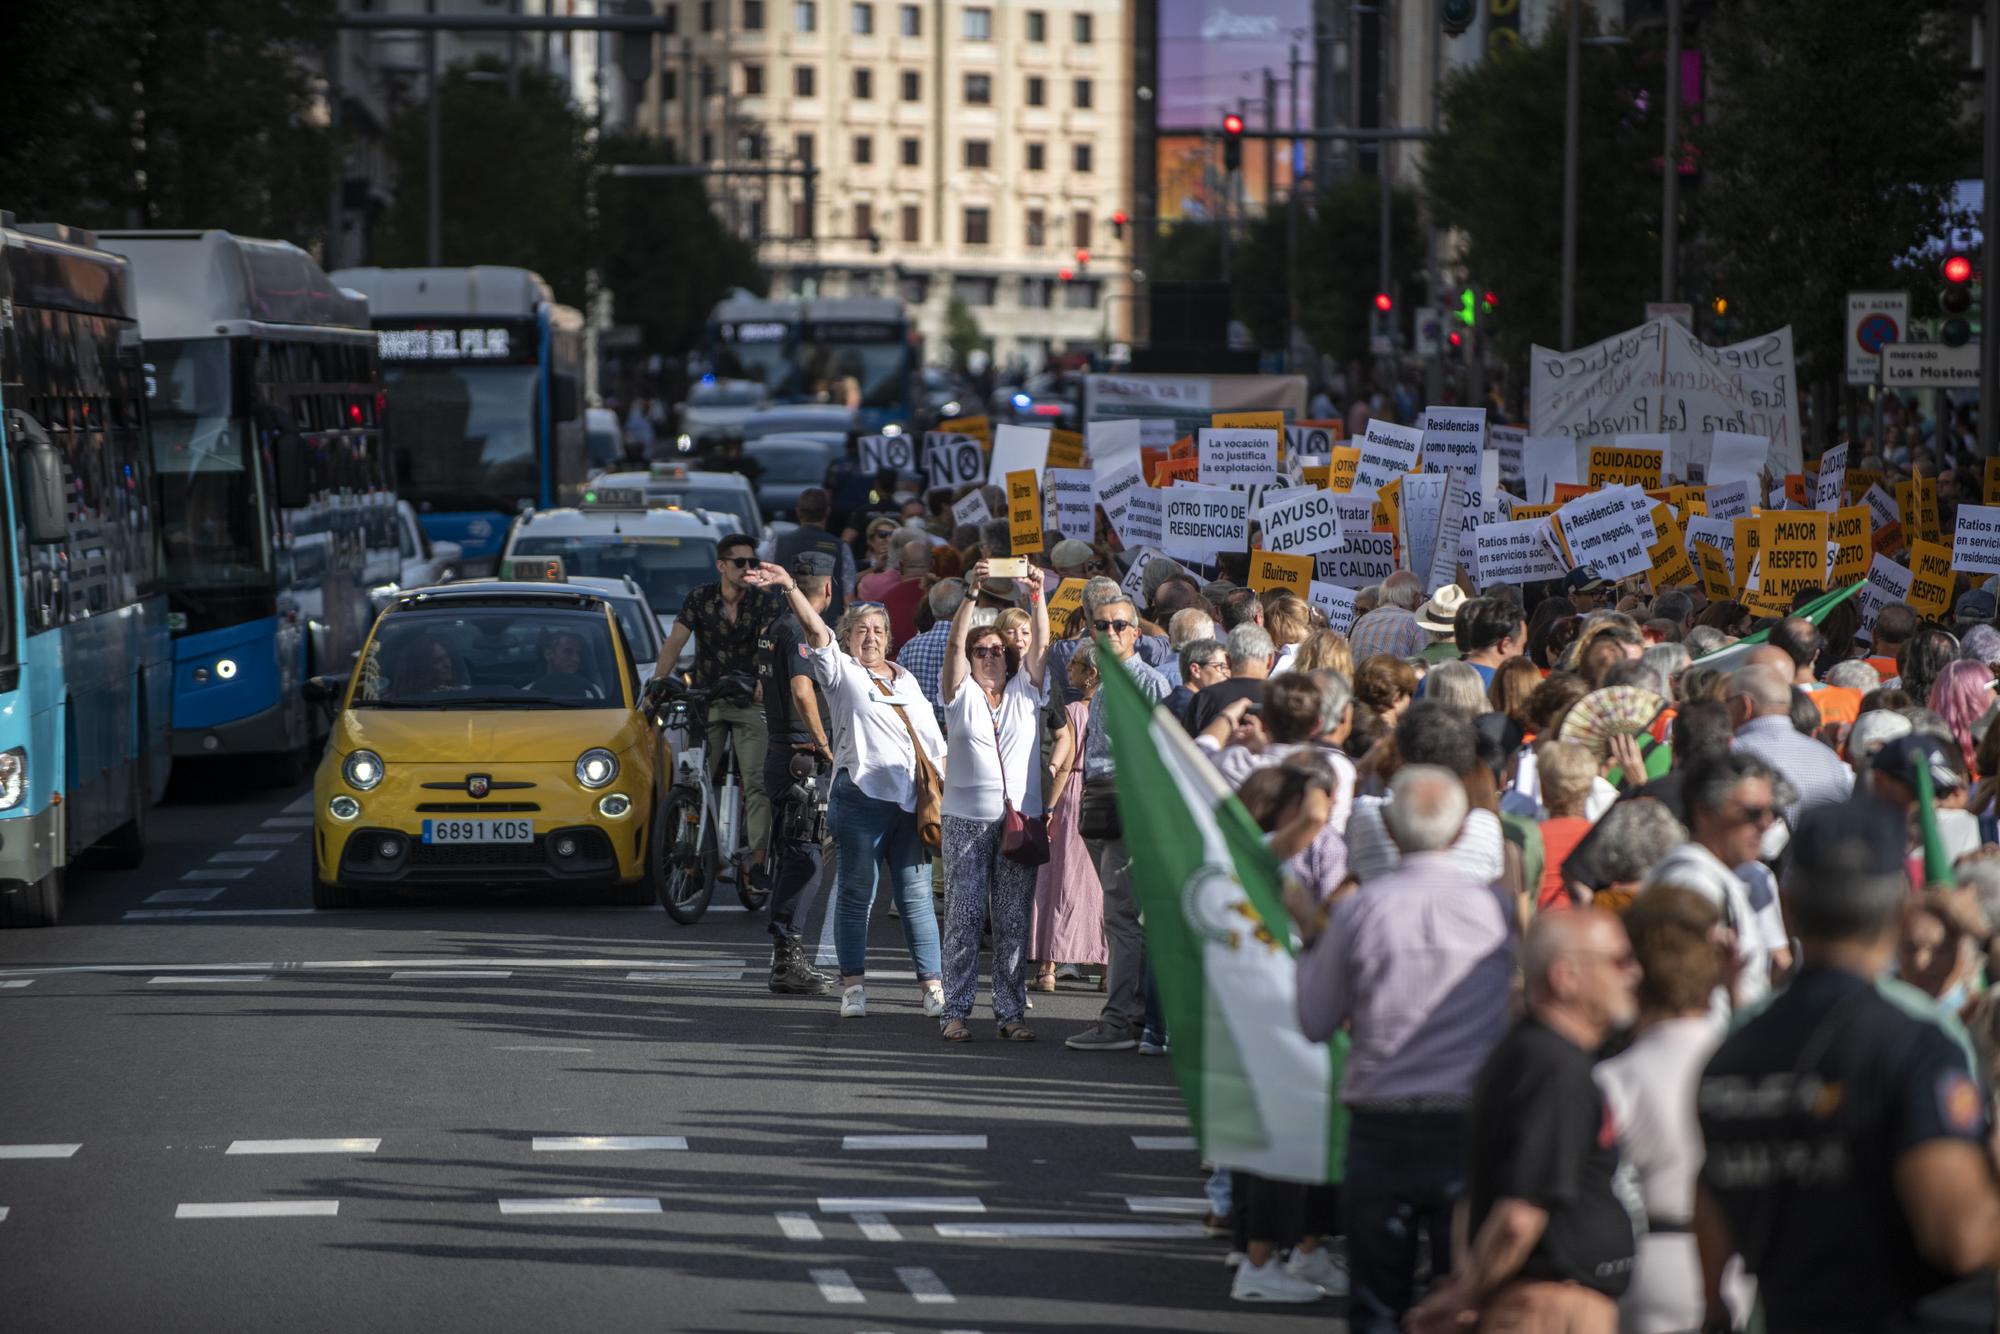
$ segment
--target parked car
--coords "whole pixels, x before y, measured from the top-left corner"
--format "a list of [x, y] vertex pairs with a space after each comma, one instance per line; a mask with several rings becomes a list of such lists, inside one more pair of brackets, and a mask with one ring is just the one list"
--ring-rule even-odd
[[744, 445], [745, 456], [756, 460], [763, 470], [756, 487], [756, 501], [767, 520], [795, 520], [799, 496], [805, 489], [822, 485], [829, 464], [841, 454], [845, 437], [829, 435], [781, 434], [755, 440]]
[[700, 451], [729, 438], [744, 438], [743, 426], [768, 402], [768, 393], [764, 385], [754, 380], [705, 379], [691, 387], [687, 399], [680, 405], [676, 450], [680, 453]]

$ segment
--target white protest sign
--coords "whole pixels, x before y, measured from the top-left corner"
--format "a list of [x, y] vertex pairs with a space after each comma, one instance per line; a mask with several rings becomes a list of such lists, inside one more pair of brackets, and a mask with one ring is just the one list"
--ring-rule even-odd
[[1500, 477], [1503, 482], [1519, 482], [1524, 480], [1524, 446], [1526, 434], [1525, 428], [1495, 424], [1488, 427], [1488, 436], [1499, 456]]
[[1097, 502], [1103, 509], [1114, 531], [1118, 533], [1122, 544], [1135, 545], [1125, 537], [1122, 525], [1130, 495], [1133, 491], [1144, 487], [1143, 474], [1138, 462], [1129, 462], [1108, 470], [1103, 467], [1093, 467]]
[[1724, 520], [1749, 517], [1757, 502], [1756, 485], [1752, 479], [1744, 478], [1721, 485], [1711, 484], [1705, 489], [1708, 517]]
[[1416, 428], [1399, 426], [1380, 419], [1370, 419], [1359, 448], [1360, 453], [1353, 489], [1357, 493], [1375, 494], [1397, 477], [1407, 474], [1415, 468], [1423, 440], [1423, 433]]
[[1914, 571], [1877, 553], [1873, 555], [1864, 586], [1860, 594], [1862, 631], [1873, 641], [1876, 617], [1882, 607], [1907, 601]]
[[1277, 479], [1277, 431], [1240, 428], [1200, 428], [1197, 435], [1200, 484], [1212, 486], [1239, 487], [1275, 483]]
[[1449, 486], [1441, 511], [1426, 582], [1427, 592], [1433, 592], [1457, 578], [1464, 513], [1468, 507], [1469, 479], [1462, 474], [1452, 472], [1449, 476]]
[[1486, 410], [1482, 407], [1427, 407], [1422, 422], [1422, 469], [1426, 472], [1476, 472], [1485, 449], [1486, 427]]
[[1344, 635], [1350, 632], [1356, 613], [1356, 589], [1313, 580], [1308, 585], [1308, 601], [1327, 616], [1329, 628]]
[[1900, 522], [1900, 511], [1896, 500], [1878, 484], [1872, 484], [1863, 497], [1871, 512], [1872, 527], [1882, 529]]
[[1142, 447], [1166, 451], [1179, 439], [1179, 428], [1174, 417], [1140, 417], [1140, 436]]
[[916, 471], [915, 451], [917, 443], [914, 437], [906, 434], [884, 435], [864, 435], [858, 440], [860, 462], [863, 470], [871, 474], [887, 468], [899, 473]]
[[[1613, 581], [1645, 572], [1650, 566], [1648, 552], [1652, 538], [1649, 503], [1638, 488], [1614, 487], [1579, 497], [1563, 505], [1557, 512], [1572, 557], [1578, 567], [1588, 567], [1601, 578]], [[1636, 494], [1642, 508], [1634, 509], [1630, 498]]]
[[1164, 517], [1164, 490], [1139, 485], [1125, 493], [1125, 505], [1118, 528], [1121, 543], [1128, 544], [1150, 543], [1158, 545], [1162, 540]]
[[1743, 479], [1758, 480], [1769, 459], [1771, 442], [1764, 436], [1724, 430], [1712, 432], [1710, 451], [1705, 463], [1704, 480], [1711, 485]]
[[1343, 547], [1338, 551], [1319, 554], [1315, 559], [1315, 579], [1345, 587], [1362, 588], [1379, 583], [1396, 569], [1394, 537], [1389, 532], [1372, 532], [1373, 500], [1365, 496], [1357, 497], [1336, 493], [1339, 513], [1345, 539]]
[[1568, 571], [1553, 547], [1548, 519], [1543, 518], [1482, 524], [1472, 529], [1469, 542], [1476, 582], [1483, 588], [1501, 585], [1520, 585], [1535, 581], [1562, 578]]
[[1132, 602], [1135, 608], [1144, 609], [1146, 605], [1145, 577], [1149, 564], [1155, 560], [1165, 560], [1179, 570], [1179, 565], [1165, 557], [1153, 546], [1139, 546], [1135, 551], [1129, 568], [1121, 584], [1121, 590]]
[[1321, 456], [1321, 462], [1341, 441], [1335, 437], [1333, 428], [1327, 426], [1291, 425], [1285, 428], [1288, 458], [1300, 454]]
[[1088, 542], [1095, 539], [1096, 488], [1092, 469], [1047, 468], [1044, 473], [1042, 483], [1044, 494], [1048, 498], [1056, 529], [1066, 538], [1074, 538]]
[[1694, 557], [1693, 545], [1698, 541], [1705, 543], [1716, 549], [1724, 558], [1729, 568], [1733, 571], [1735, 562], [1734, 547], [1735, 529], [1730, 519], [1709, 515], [1690, 515], [1683, 526], [1686, 548], [1692, 561]]
[[1843, 443], [1827, 449], [1822, 456], [1815, 488], [1814, 509], [1831, 512], [1842, 507], [1845, 476], [1849, 454], [1849, 444]]
[[1960, 503], [1958, 511], [1950, 566], [1956, 571], [1978, 573], [2000, 573], [2000, 507]]
[[924, 435], [926, 471], [932, 487], [951, 487], [984, 481], [986, 477], [985, 451], [978, 437], [958, 433], [928, 432]]
[[1169, 556], [1211, 564], [1218, 553], [1247, 551], [1249, 538], [1249, 498], [1246, 493], [1223, 487], [1182, 484], [1167, 488], [1162, 492], [1164, 507], [1161, 547]]
[[1264, 550], [1282, 554], [1313, 554], [1340, 549], [1344, 540], [1339, 511], [1339, 494], [1317, 488], [1309, 488], [1286, 493], [1274, 502], [1269, 496], [1260, 514]]
[[1406, 475], [1398, 492], [1397, 523], [1406, 566], [1413, 571], [1428, 574], [1439, 533], [1449, 482], [1449, 476], [1440, 472]]
[[1128, 465], [1138, 466], [1141, 460], [1142, 438], [1140, 420], [1132, 418], [1091, 421], [1085, 425], [1085, 437], [1090, 463], [1100, 476]]
[[1007, 472], [1030, 470], [1039, 474], [1045, 466], [1050, 438], [1049, 429], [1025, 427], [1003, 423], [994, 430], [991, 459], [988, 466], [987, 480], [990, 484], [1004, 485]]
[[994, 519], [983, 488], [974, 490], [953, 505], [952, 509], [955, 525], [981, 525]]
[[1568, 436], [1529, 436], [1524, 437], [1522, 454], [1525, 498], [1531, 504], [1548, 503], [1552, 498], [1556, 484], [1581, 484], [1584, 476], [1580, 446]]

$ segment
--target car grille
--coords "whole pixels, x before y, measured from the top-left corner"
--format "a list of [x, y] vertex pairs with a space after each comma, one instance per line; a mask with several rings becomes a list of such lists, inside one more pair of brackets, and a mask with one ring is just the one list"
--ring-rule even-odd
[[524, 802], [465, 801], [461, 802], [435, 802], [419, 803], [415, 809], [424, 813], [508, 813], [537, 812], [541, 809], [538, 803]]
[[[365, 829], [350, 835], [341, 857], [341, 878], [352, 883], [393, 883], [408, 879], [424, 880], [537, 882], [603, 879], [617, 871], [616, 853], [606, 832], [593, 826], [575, 826], [537, 835], [531, 843], [443, 844], [429, 846], [396, 831]], [[572, 838], [577, 846], [573, 856], [557, 859], [549, 846], [554, 838]], [[377, 855], [382, 842], [392, 837], [401, 841], [402, 853], [391, 860]], [[497, 807], [483, 803], [478, 809], [492, 811]]]

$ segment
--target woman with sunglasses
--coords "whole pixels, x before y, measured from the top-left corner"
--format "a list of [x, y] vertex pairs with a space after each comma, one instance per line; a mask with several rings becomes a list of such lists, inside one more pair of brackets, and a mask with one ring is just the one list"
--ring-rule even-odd
[[853, 602], [830, 631], [784, 567], [766, 563], [746, 577], [749, 583], [781, 589], [804, 630], [812, 672], [823, 688], [835, 736], [834, 773], [827, 816], [837, 842], [836, 896], [833, 905], [835, 942], [841, 974], [841, 1017], [866, 1015], [865, 979], [869, 919], [875, 894], [877, 864], [886, 862], [928, 1017], [944, 1012], [937, 927], [931, 893], [929, 855], [917, 823], [919, 748], [933, 769], [945, 769], [945, 747], [932, 709], [914, 673], [887, 658], [890, 636], [888, 614], [878, 602]]
[[[1002, 837], [1010, 810], [1030, 820], [1042, 816], [1039, 714], [1050, 627], [1039, 579], [1016, 581], [1032, 620], [1026, 652], [1016, 651], [996, 626], [972, 627], [974, 598], [963, 601], [954, 617], [946, 647], [939, 694], [945, 713], [949, 747], [942, 807], [946, 905], [943, 945], [945, 998], [940, 1031], [949, 1043], [970, 1040], [968, 1022], [976, 995], [979, 948], [990, 905], [992, 924], [992, 1003], [1000, 1037], [1012, 1041], [1034, 1040], [1024, 1018], [1026, 1000], [1023, 973], [1029, 913], [1038, 869], [1002, 855]], [[984, 559], [971, 572], [972, 587], [981, 586], [989, 574]]]

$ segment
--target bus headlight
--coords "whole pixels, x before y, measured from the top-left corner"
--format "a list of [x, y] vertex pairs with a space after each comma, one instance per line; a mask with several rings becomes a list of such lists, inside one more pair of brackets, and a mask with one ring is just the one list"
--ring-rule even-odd
[[605, 787], [615, 779], [619, 771], [618, 759], [610, 751], [600, 748], [593, 748], [580, 755], [575, 766], [575, 774], [578, 782], [587, 789], [599, 789]]
[[225, 658], [217, 661], [214, 670], [216, 677], [222, 680], [232, 679], [237, 673], [238, 667], [234, 660]]
[[379, 785], [383, 778], [385, 767], [379, 755], [369, 750], [361, 749], [351, 752], [343, 761], [342, 774], [349, 786], [361, 791], [370, 791]]
[[25, 796], [27, 771], [25, 748], [17, 747], [0, 752], [0, 810], [9, 810], [19, 805]]

